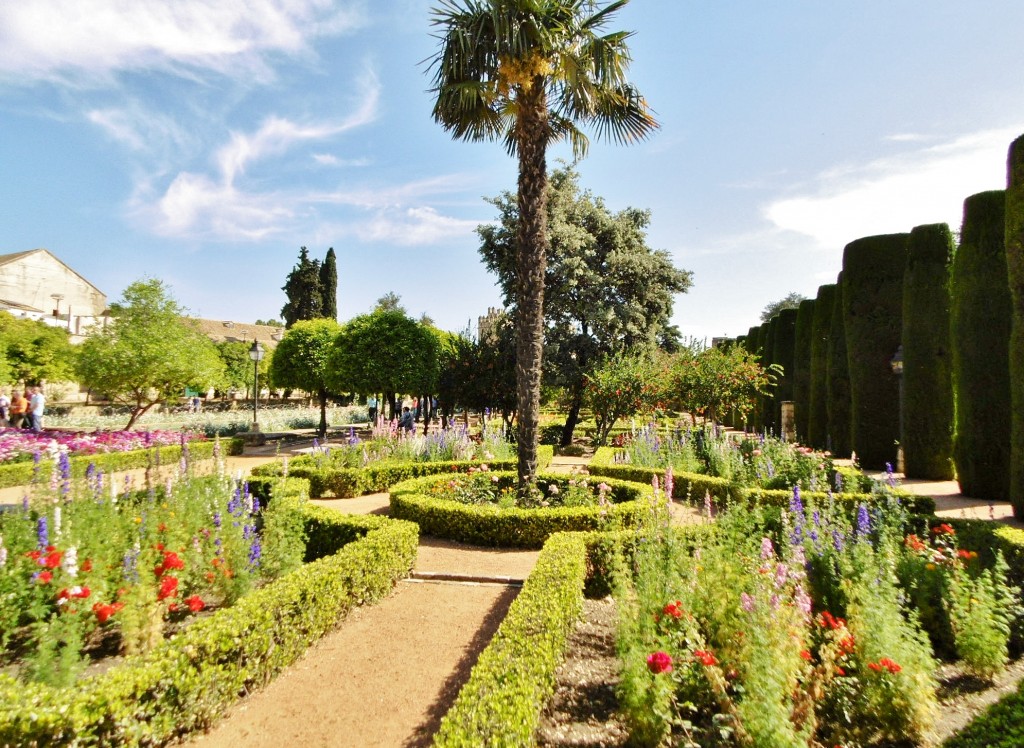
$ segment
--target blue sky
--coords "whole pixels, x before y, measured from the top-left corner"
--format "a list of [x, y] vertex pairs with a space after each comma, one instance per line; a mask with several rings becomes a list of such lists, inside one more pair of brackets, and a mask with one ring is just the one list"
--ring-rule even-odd
[[[496, 217], [484, 198], [515, 187], [515, 164], [500, 144], [454, 142], [431, 118], [430, 78], [423, 62], [437, 49], [429, 27], [431, 0], [253, 0], [34, 0], [0, 4], [0, 253], [47, 247], [116, 300], [126, 285], [144, 276], [161, 277], [193, 315], [245, 321], [278, 316], [285, 299], [281, 287], [303, 244], [319, 259], [333, 245], [339, 257], [339, 315], [342, 320], [369, 310], [389, 290], [399, 294], [411, 314], [427, 313], [443, 328], [457, 330], [499, 302], [500, 294], [478, 259], [475, 227]], [[843, 246], [855, 238], [944, 221], [959, 229], [963, 199], [979, 191], [1004, 188], [1006, 148], [1024, 129], [1023, 3], [1018, 0], [867, 0], [861, 2], [632, 0], [613, 27], [634, 30], [632, 78], [656, 111], [662, 127], [650, 140], [627, 148], [596, 141], [579, 167], [583, 183], [616, 209], [632, 206], [653, 211], [648, 242], [694, 273], [694, 288], [676, 301], [674, 320], [685, 334], [699, 337], [744, 334], [766, 304], [794, 291], [811, 297], [839, 271]], [[550, 165], [570, 153], [560, 146], [549, 153]]]

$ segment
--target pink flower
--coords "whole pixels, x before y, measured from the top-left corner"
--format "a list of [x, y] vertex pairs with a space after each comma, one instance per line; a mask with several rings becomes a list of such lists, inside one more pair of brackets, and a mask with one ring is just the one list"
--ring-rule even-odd
[[656, 651], [647, 656], [647, 668], [654, 674], [660, 674], [672, 671], [672, 659], [670, 655], [662, 651]]

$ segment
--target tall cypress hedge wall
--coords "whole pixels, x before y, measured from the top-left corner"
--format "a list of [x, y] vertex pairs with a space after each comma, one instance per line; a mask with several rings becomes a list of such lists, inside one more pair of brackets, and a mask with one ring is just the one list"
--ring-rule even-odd
[[902, 340], [904, 366], [903, 381], [903, 432], [901, 436], [906, 477], [936, 480], [953, 479], [953, 422], [954, 416], [950, 330], [950, 300], [949, 291], [950, 269], [954, 251], [954, 241], [948, 225], [943, 223], [914, 227], [909, 236], [903, 289]]
[[796, 430], [799, 440], [808, 443], [808, 433], [811, 378], [811, 350], [813, 334], [813, 322], [815, 303], [814, 299], [804, 299], [799, 305], [796, 318], [793, 393], [793, 399], [795, 403], [795, 420]]
[[827, 408], [828, 386], [828, 349], [832, 314], [835, 302], [835, 284], [827, 284], [819, 287], [814, 307], [810, 360], [810, 380], [807, 437], [808, 443], [815, 448], [824, 449], [828, 446], [828, 412]]
[[1009, 497], [1013, 505], [1015, 517], [1024, 520], [1024, 134], [1011, 143], [1008, 156], [1008, 175], [1005, 208], [1005, 246], [1013, 313], [1010, 347], [1011, 415], [1011, 468]]
[[906, 263], [908, 235], [904, 233], [867, 237], [853, 241], [845, 247], [843, 261], [843, 311], [851, 394], [851, 442], [863, 468], [880, 469], [896, 462], [896, 443], [899, 438], [899, 407], [898, 380], [891, 370], [891, 360], [901, 342], [903, 274]]
[[843, 309], [843, 273], [840, 272], [837, 279], [831, 323], [827, 359], [828, 368], [827, 397], [828, 435], [826, 446], [839, 458], [849, 458], [851, 451], [851, 429], [850, 425], [851, 411], [850, 386]]
[[781, 433], [782, 422], [781, 417], [781, 402], [793, 400], [795, 383], [794, 368], [796, 341], [796, 326], [798, 313], [797, 309], [790, 308], [781, 310], [775, 318], [776, 323], [773, 362], [779, 364], [783, 370], [779, 377], [776, 393], [774, 409], [774, 416], [776, 420], [776, 431]]
[[[778, 403], [779, 399], [778, 395], [782, 377], [778, 376], [775, 386], [768, 395], [762, 397], [762, 413], [763, 429], [777, 434], [779, 429], [778, 414], [779, 408]], [[768, 366], [778, 363], [776, 356], [777, 352], [776, 343], [779, 316], [775, 315], [767, 323], [763, 347], [764, 353], [764, 364]]]
[[953, 262], [951, 293], [951, 331], [956, 411], [954, 458], [958, 480], [963, 494], [980, 499], [1007, 500], [1010, 480], [1010, 396], [1009, 347], [1012, 315], [1005, 247], [1005, 191], [999, 190], [975, 194], [965, 200], [960, 244]]

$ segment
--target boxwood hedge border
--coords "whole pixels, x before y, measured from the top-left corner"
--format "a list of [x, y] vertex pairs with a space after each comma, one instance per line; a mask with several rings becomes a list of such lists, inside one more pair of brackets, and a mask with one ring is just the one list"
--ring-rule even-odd
[[326, 554], [243, 598], [236, 605], [196, 622], [147, 654], [130, 658], [101, 676], [82, 680], [74, 689], [55, 689], [38, 684], [24, 685], [7, 676], [0, 676], [0, 745], [114, 745], [139, 746], [159, 745], [188, 733], [206, 728], [242, 693], [263, 684], [302, 655], [311, 644], [337, 625], [354, 606], [384, 598], [398, 580], [407, 576], [415, 563], [419, 532], [415, 524], [381, 517], [348, 515], [306, 503], [308, 482], [292, 479], [275, 484], [273, 501], [295, 501], [305, 520], [308, 536], [307, 555]]
[[[369, 493], [386, 492], [392, 485], [414, 478], [442, 473], [465, 472], [485, 464], [493, 471], [512, 470], [516, 468], [516, 460], [412, 462], [380, 462], [360, 468], [331, 467], [329, 457], [324, 457], [319, 465], [317, 457], [304, 455], [288, 461], [287, 476], [305, 478], [310, 482], [310, 495], [317, 498], [352, 498]], [[255, 476], [279, 476], [284, 474], [285, 468], [283, 462], [274, 462], [252, 468], [251, 474]], [[551, 445], [541, 445], [538, 450], [539, 470], [545, 469], [553, 459], [554, 449]]]
[[[472, 505], [430, 495], [428, 489], [444, 478], [425, 476], [391, 486], [390, 499], [390, 517], [416, 522], [424, 535], [484, 546], [540, 548], [549, 537], [557, 532], [594, 531], [610, 527], [633, 527], [643, 513], [649, 510], [653, 489], [648, 485], [611, 478], [605, 480], [612, 490], [609, 494], [610, 506], [519, 508], [502, 508], [492, 505]], [[541, 487], [551, 483], [563, 485], [575, 477], [570, 474], [541, 473], [536, 477]], [[497, 477], [506, 481], [514, 480], [513, 473], [493, 473]]]

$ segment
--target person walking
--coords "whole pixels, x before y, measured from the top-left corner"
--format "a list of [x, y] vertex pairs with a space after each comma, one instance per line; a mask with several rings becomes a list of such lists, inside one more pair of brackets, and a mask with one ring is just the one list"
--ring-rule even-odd
[[0, 428], [7, 428], [9, 421], [9, 417], [10, 399], [5, 392], [0, 392]]
[[42, 419], [45, 409], [45, 397], [40, 386], [33, 388], [31, 398], [29, 402], [29, 410], [31, 430], [36, 433], [40, 433], [42, 429]]
[[18, 429], [23, 428], [25, 419], [29, 406], [29, 402], [20, 391], [14, 390], [12, 394], [9, 412], [10, 416], [10, 427]]
[[400, 420], [398, 425], [399, 429], [403, 429], [408, 433], [414, 432], [415, 426], [413, 415], [409, 407], [404, 407]]

